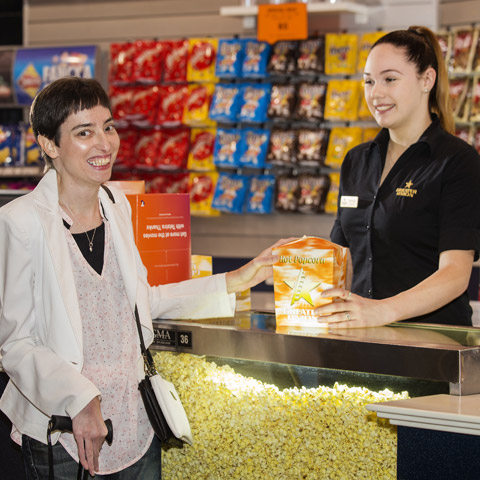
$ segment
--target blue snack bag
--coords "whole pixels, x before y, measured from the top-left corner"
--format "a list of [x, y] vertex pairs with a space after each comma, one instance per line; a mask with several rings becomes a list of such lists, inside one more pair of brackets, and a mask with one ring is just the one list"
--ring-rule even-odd
[[253, 176], [250, 181], [249, 191], [247, 196], [246, 211], [248, 213], [263, 214], [269, 214], [273, 212], [273, 203], [275, 188], [275, 176], [271, 175], [261, 175], [257, 176]]
[[241, 99], [241, 106], [237, 117], [238, 121], [242, 122], [263, 123], [267, 121], [268, 117], [267, 113], [270, 102], [271, 90], [271, 85], [266, 83], [264, 84], [245, 84], [242, 86]]
[[4, 167], [14, 166], [16, 158], [15, 159], [14, 142], [13, 135], [14, 133], [12, 127], [7, 125], [0, 125], [0, 167]]
[[248, 177], [244, 175], [239, 175], [222, 172], [219, 176], [216, 187], [212, 203], [212, 208], [225, 212], [232, 213], [242, 213], [245, 198], [249, 183]]
[[236, 122], [241, 103], [241, 86], [234, 84], [216, 84], [211, 103], [210, 112], [210, 118], [215, 121], [232, 123]]
[[236, 129], [232, 129], [218, 128], [216, 133], [213, 156], [213, 161], [216, 166], [227, 167], [236, 167], [240, 166], [239, 148], [239, 144], [241, 137], [241, 132]]
[[216, 59], [215, 70], [215, 75], [220, 78], [237, 78], [241, 76], [243, 60], [245, 53], [245, 41], [238, 39], [220, 39], [219, 41]]
[[242, 66], [242, 74], [243, 78], [265, 78], [268, 74], [267, 68], [271, 52], [271, 47], [267, 42], [263, 42], [253, 39], [245, 40], [245, 54]]
[[241, 131], [241, 138], [238, 149], [239, 151], [239, 157], [240, 165], [245, 167], [260, 168], [264, 167], [268, 150], [270, 139], [270, 130], [266, 129], [260, 129], [250, 128]]

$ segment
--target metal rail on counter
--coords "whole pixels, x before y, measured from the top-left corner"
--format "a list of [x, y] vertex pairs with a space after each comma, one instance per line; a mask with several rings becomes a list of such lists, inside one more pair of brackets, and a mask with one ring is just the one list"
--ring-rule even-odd
[[334, 333], [320, 327], [303, 328], [293, 327], [276, 327], [275, 314], [262, 312], [240, 312], [233, 318], [197, 320], [154, 320], [155, 339], [151, 348], [202, 355], [334, 369], [414, 378], [448, 383], [451, 395], [466, 395], [480, 393], [480, 328], [400, 323], [389, 326], [338, 331]]

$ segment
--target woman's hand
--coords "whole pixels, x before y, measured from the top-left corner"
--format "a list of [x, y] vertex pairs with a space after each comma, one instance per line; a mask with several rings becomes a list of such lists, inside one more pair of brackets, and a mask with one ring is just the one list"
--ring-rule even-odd
[[277, 242], [260, 253], [259, 255], [249, 262], [241, 267], [226, 274], [227, 293], [231, 293], [243, 291], [271, 277], [273, 273], [273, 269], [272, 265], [278, 260], [278, 256], [272, 254], [272, 249], [277, 246], [296, 240], [298, 238], [293, 237], [286, 239], [282, 239]]
[[315, 309], [315, 314], [320, 316], [318, 320], [321, 323], [328, 323], [328, 329], [339, 329], [384, 326], [397, 320], [385, 301], [369, 299], [353, 294], [349, 291], [341, 288], [335, 288], [326, 290], [322, 294], [323, 297], [333, 297], [333, 303], [322, 306]]
[[98, 461], [99, 453], [108, 431], [101, 414], [100, 401], [98, 397], [94, 397], [72, 420], [72, 424], [74, 437], [77, 444], [78, 450], [79, 460], [85, 470], [88, 470], [92, 477], [99, 468]]

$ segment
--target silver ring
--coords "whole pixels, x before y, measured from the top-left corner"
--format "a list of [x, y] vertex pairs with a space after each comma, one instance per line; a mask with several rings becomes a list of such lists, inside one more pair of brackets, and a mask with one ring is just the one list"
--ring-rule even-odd
[[348, 312], [346, 312], [345, 315], [347, 321], [350, 321], [351, 319], [350, 313]]
[[348, 301], [349, 301], [352, 295], [352, 293], [350, 290], [345, 300]]

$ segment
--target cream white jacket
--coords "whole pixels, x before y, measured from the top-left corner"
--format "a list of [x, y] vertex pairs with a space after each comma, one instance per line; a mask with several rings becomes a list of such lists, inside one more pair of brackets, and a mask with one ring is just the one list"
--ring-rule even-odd
[[[34, 191], [10, 202], [0, 209], [0, 345], [3, 368], [11, 378], [0, 401], [0, 407], [9, 418], [17, 431], [45, 443], [48, 420], [52, 414], [74, 417], [91, 399], [100, 394], [95, 385], [81, 374], [83, 361], [82, 323], [60, 208], [58, 202], [57, 176], [55, 170], [49, 170]], [[134, 242], [130, 205], [123, 193], [111, 187], [115, 203], [101, 187], [99, 198], [112, 232], [112, 239], [132, 311], [137, 303], [146, 345], [150, 345], [153, 339], [152, 318], [186, 318], [223, 317], [233, 315], [234, 296], [227, 294], [224, 274], [152, 288], [147, 282], [147, 273]], [[139, 381], [143, 376], [143, 364], [141, 356], [138, 360]]]

